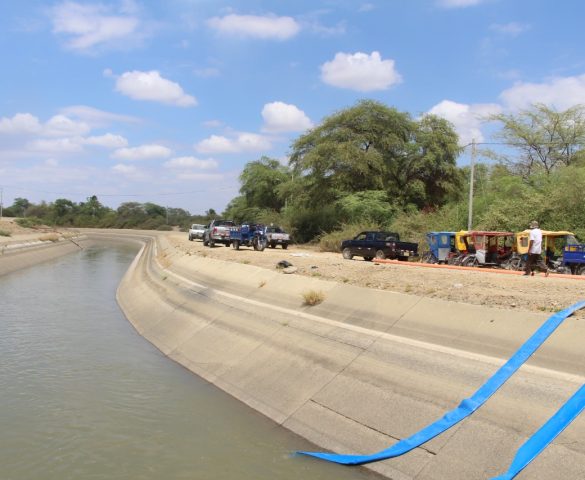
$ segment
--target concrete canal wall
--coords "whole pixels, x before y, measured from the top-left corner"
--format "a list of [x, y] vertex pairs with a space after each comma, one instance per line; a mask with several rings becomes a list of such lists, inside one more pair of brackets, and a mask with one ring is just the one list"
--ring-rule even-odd
[[[319, 448], [344, 453], [370, 453], [386, 448], [435, 420], [470, 395], [541, 325], [548, 315], [494, 309], [356, 287], [244, 265], [180, 254], [168, 245], [164, 234], [141, 232], [86, 232], [87, 242], [138, 242], [143, 246], [118, 288], [118, 303], [137, 331], [172, 359], [287, 428], [313, 441]], [[400, 458], [371, 464], [367, 467], [394, 480], [431, 480], [486, 479], [504, 472], [518, 447], [544, 423], [583, 382], [585, 321], [570, 317], [535, 355], [484, 407], [456, 427]], [[585, 422], [581, 417], [518, 478], [543, 479], [560, 478], [585, 479]], [[32, 264], [48, 256], [31, 250], [17, 259], [0, 255], [0, 275], [8, 265]], [[325, 301], [314, 307], [303, 306], [303, 293], [321, 291]], [[64, 245], [52, 247], [64, 254], [71, 250]], [[299, 456], [299, 463], [318, 461]]]

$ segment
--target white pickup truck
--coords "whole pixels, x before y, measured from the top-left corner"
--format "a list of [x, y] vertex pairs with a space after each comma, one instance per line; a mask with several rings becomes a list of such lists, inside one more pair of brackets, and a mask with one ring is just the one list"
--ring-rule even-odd
[[265, 233], [267, 240], [267, 244], [270, 248], [274, 248], [279, 244], [283, 249], [287, 249], [290, 242], [290, 238], [289, 234], [277, 226], [272, 225], [265, 227]]
[[195, 239], [203, 239], [204, 237], [205, 225], [199, 224], [192, 224], [190, 230], [189, 228], [188, 237], [189, 241], [193, 241]]

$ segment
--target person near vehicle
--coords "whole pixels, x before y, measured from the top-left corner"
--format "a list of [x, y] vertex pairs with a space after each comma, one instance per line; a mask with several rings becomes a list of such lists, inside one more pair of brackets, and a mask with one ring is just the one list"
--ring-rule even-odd
[[538, 269], [545, 272], [545, 276], [549, 275], [548, 268], [541, 257], [542, 249], [542, 232], [539, 228], [538, 222], [532, 221], [529, 226], [530, 230], [529, 238], [528, 255], [524, 275], [534, 275], [534, 270]]

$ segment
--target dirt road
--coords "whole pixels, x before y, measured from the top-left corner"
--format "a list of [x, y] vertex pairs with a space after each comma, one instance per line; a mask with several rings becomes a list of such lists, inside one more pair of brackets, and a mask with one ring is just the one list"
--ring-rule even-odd
[[364, 261], [359, 258], [344, 260], [340, 253], [321, 252], [314, 248], [303, 246], [290, 246], [288, 250], [283, 250], [279, 247], [258, 252], [247, 248], [236, 250], [224, 246], [204, 247], [201, 241], [189, 241], [186, 233], [170, 233], [171, 244], [181, 255], [199, 255], [223, 260], [255, 265], [263, 268], [274, 269], [279, 261], [285, 260], [297, 267], [295, 275], [304, 275], [366, 287], [472, 304], [486, 305], [499, 308], [546, 312], [557, 311], [585, 298], [585, 277], [559, 278], [552, 274], [547, 278], [538, 272], [533, 278], [480, 269], [472, 271], [441, 268], [428, 268], [414, 262], [385, 264]]

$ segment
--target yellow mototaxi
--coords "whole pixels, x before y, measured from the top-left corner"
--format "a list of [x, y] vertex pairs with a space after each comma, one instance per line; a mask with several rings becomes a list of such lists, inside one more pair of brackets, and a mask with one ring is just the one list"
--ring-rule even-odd
[[[545, 260], [547, 265], [551, 268], [556, 269], [559, 258], [562, 258], [563, 249], [567, 245], [573, 245], [578, 243], [573, 232], [567, 231], [552, 231], [542, 230], [542, 250], [545, 254]], [[514, 257], [509, 268], [519, 270], [523, 269], [528, 251], [530, 229], [515, 233], [514, 244]]]

